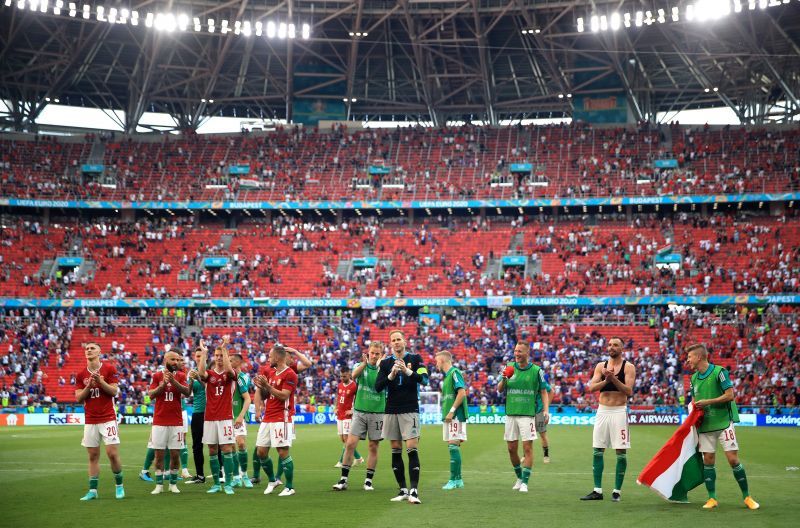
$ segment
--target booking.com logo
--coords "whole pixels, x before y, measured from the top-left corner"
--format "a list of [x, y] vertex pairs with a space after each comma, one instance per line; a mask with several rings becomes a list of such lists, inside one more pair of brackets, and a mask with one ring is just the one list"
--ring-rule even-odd
[[800, 417], [796, 416], [775, 416], [767, 415], [765, 421], [765, 425], [781, 425], [796, 426], [800, 426]]

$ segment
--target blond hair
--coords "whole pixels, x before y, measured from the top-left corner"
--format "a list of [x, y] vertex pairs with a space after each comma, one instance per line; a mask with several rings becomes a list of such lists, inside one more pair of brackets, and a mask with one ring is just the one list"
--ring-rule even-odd
[[452, 362], [453, 357], [451, 353], [450, 352], [445, 350], [441, 350], [435, 354], [436, 357], [440, 357], [439, 356], [443, 357], [450, 362]]
[[699, 354], [701, 358], [707, 358], [709, 354], [708, 350], [705, 344], [700, 343], [696, 343], [686, 347], [686, 353], [695, 352]]

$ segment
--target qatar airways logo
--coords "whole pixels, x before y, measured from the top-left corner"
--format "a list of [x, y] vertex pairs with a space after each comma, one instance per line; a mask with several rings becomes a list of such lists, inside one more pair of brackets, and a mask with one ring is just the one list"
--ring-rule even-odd
[[629, 414], [629, 423], [632, 425], [680, 425], [681, 421], [680, 415], [676, 414]]

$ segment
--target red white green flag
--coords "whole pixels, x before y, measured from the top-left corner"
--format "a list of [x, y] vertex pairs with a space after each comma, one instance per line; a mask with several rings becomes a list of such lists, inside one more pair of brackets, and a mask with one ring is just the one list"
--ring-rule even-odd
[[701, 410], [692, 409], [684, 424], [679, 427], [673, 435], [646, 466], [637, 479], [638, 484], [647, 486], [667, 500], [674, 502], [688, 502], [688, 492], [703, 483], [703, 469], [702, 456], [698, 450], [698, 434], [695, 426], [701, 421], [703, 414]]

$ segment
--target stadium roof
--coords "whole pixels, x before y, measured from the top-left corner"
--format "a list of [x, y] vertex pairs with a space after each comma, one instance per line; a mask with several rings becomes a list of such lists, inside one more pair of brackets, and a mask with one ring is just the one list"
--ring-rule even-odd
[[[634, 118], [652, 119], [659, 112], [727, 105], [745, 122], [793, 119], [800, 111], [800, 0], [700, 0], [695, 3], [671, 0], [634, 1], [494, 0], [190, 0], [183, 2], [144, 0], [94, 0], [72, 4], [69, 0], [5, 0], [0, 7], [0, 97], [10, 103], [11, 111], [2, 117], [5, 128], [27, 129], [48, 102], [122, 110], [121, 126], [132, 132], [146, 110], [173, 114], [181, 128], [196, 127], [207, 117], [214, 115], [292, 120], [301, 105], [324, 102], [330, 112], [357, 119], [421, 120], [441, 124], [450, 119], [470, 119], [493, 123], [506, 119], [570, 116], [578, 98], [624, 94]], [[308, 24], [309, 38], [304, 38], [304, 24]]]

